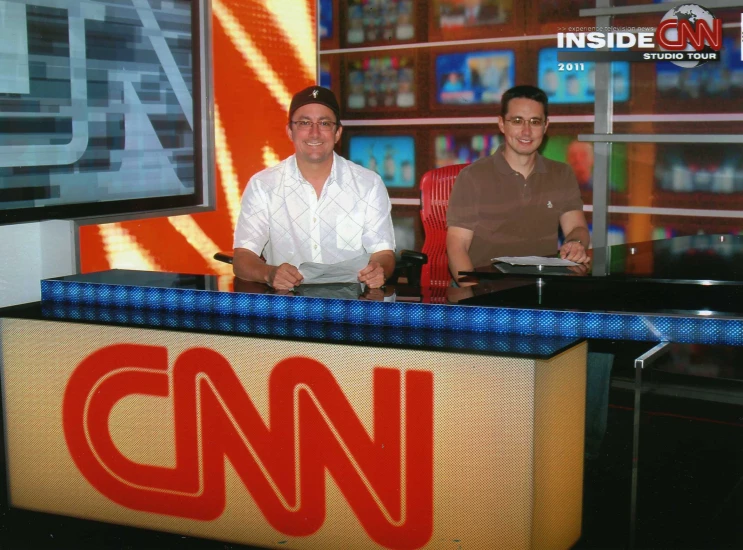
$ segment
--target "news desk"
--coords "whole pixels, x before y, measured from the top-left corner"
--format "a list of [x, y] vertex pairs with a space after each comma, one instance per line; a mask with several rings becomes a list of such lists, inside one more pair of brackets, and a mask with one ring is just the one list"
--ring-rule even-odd
[[[42, 281], [42, 302], [0, 310], [0, 334], [9, 504], [20, 508], [273, 548], [569, 548], [580, 538], [581, 522], [587, 339], [629, 340], [743, 345], [740, 237], [714, 236], [625, 245], [595, 251], [591, 270], [563, 271], [538, 270], [507, 274], [491, 266], [476, 270], [482, 284], [459, 291], [459, 304], [424, 303], [421, 290], [399, 287], [372, 293], [353, 286], [333, 287], [330, 299], [309, 286], [289, 295], [237, 281], [237, 288], [220, 290], [217, 277], [115, 270]], [[526, 276], [521, 286], [491, 293], [488, 280]]]

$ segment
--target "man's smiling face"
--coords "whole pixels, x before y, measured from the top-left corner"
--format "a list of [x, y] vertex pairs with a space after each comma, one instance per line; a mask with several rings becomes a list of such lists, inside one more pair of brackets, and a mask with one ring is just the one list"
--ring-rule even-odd
[[[332, 159], [333, 150], [336, 143], [340, 138], [343, 129], [339, 126], [332, 110], [324, 105], [313, 103], [301, 107], [295, 111], [287, 128], [287, 134], [294, 144], [297, 160], [301, 162], [316, 163], [322, 163]], [[317, 122], [327, 121], [335, 124], [330, 131], [321, 129], [321, 127]], [[315, 123], [308, 129], [302, 129], [295, 123], [298, 121], [307, 121]]]
[[[512, 154], [527, 156], [534, 154], [542, 143], [548, 124], [542, 103], [531, 99], [523, 98], [516, 98], [509, 100], [507, 114], [499, 120], [499, 127], [505, 138], [505, 144]], [[532, 126], [529, 121], [533, 119], [539, 119], [544, 123], [539, 126]], [[519, 126], [508, 122], [518, 118], [522, 119], [523, 124]]]

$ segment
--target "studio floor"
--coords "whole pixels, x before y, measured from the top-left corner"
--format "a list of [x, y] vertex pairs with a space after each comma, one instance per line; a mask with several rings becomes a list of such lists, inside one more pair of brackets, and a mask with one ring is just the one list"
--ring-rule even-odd
[[[576, 544], [575, 549], [743, 549], [743, 375], [743, 355], [736, 349], [717, 351], [711, 355], [703, 348], [671, 353], [664, 366], [662, 362], [644, 374], [639, 427], [636, 503], [632, 508], [634, 408], [635, 401], [634, 376], [631, 358], [642, 346], [629, 346], [618, 354], [612, 370], [606, 431], [597, 456], [585, 461], [582, 539]], [[249, 548], [239, 545], [6, 508], [0, 508], [0, 549], [161, 549], [236, 550]]]

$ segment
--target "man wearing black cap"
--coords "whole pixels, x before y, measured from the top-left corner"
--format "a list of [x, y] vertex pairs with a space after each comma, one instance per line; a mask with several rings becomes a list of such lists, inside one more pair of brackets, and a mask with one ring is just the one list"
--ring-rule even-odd
[[367, 266], [358, 272], [358, 280], [372, 288], [379, 288], [393, 272], [395, 264], [395, 241], [390, 213], [391, 206], [386, 189], [379, 175], [339, 156], [333, 150], [342, 133], [337, 100], [330, 89], [312, 86], [296, 93], [290, 105], [287, 135], [294, 144], [295, 154], [273, 167], [262, 171], [252, 177], [244, 193], [234, 241], [234, 273], [240, 279], [267, 283], [277, 289], [290, 289], [302, 283], [303, 277], [297, 267], [304, 262], [332, 264], [352, 259], [367, 253], [371, 255]]

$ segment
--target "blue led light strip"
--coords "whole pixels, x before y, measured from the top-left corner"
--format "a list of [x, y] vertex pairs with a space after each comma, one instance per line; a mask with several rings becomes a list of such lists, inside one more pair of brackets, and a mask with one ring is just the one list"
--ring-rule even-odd
[[351, 324], [394, 328], [403, 327], [415, 329], [557, 337], [575, 337], [645, 341], [662, 341], [743, 346], [743, 319], [727, 319], [674, 316], [523, 309], [393, 302], [358, 301], [307, 297], [132, 286], [53, 280], [46, 280], [41, 282], [43, 302], [158, 312], [277, 320]]

